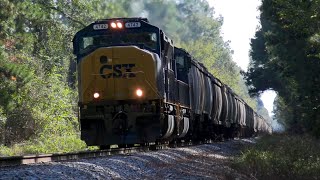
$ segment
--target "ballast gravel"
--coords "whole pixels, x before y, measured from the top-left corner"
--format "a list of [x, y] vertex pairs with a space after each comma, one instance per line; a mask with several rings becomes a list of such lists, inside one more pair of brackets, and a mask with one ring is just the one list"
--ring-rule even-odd
[[230, 162], [232, 158], [239, 153], [239, 147], [247, 144], [254, 143], [253, 139], [243, 139], [241, 140], [234, 140], [223, 142], [217, 142], [210, 144], [206, 144], [188, 147], [172, 148], [163, 150], [147, 152], [134, 153], [126, 155], [119, 155], [96, 158], [83, 159], [74, 161], [54, 162], [0, 168], [0, 179], [78, 179], [154, 179], [235, 179], [239, 180], [244, 179], [253, 179], [240, 173], [230, 167]]

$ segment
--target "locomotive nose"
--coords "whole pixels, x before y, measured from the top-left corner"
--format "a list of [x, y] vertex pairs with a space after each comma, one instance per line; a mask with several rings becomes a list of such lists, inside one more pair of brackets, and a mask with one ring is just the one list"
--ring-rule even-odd
[[[161, 127], [159, 118], [160, 108], [160, 99], [156, 80], [158, 71], [157, 67], [159, 58], [155, 60], [155, 55], [148, 51], [139, 48], [135, 46], [123, 46], [121, 47], [105, 47], [99, 48], [84, 58], [80, 65], [79, 92], [80, 104], [86, 105], [86, 108], [81, 108], [80, 112], [82, 132], [82, 139], [92, 136], [100, 138], [86, 140], [87, 144], [128, 144], [153, 141], [159, 138]], [[172, 134], [174, 129], [171, 121], [168, 121], [169, 132], [165, 132], [167, 138]]]
[[[144, 100], [158, 99], [156, 79], [156, 62], [151, 53], [134, 46], [125, 46], [123, 47], [110, 47], [100, 48], [96, 50], [91, 54], [84, 58], [82, 67], [81, 68], [81, 85], [83, 90], [82, 97], [84, 103], [98, 100], [102, 101], [111, 100], [146, 99]], [[99, 97], [96, 97], [95, 93], [99, 93]]]

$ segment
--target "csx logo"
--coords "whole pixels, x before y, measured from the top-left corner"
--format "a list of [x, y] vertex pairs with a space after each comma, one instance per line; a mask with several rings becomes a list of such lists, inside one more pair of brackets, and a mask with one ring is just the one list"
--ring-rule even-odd
[[132, 68], [135, 67], [135, 64], [115, 64], [113, 65], [103, 65], [100, 69], [100, 73], [102, 78], [104, 78], [104, 79], [113, 77], [114, 78], [122, 78], [135, 77], [137, 76], [133, 73], [132, 72]]

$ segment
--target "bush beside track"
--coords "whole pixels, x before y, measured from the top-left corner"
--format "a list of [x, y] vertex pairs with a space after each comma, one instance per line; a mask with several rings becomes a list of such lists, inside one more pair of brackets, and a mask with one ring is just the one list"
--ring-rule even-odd
[[27, 141], [23, 143], [13, 144], [15, 145], [9, 146], [0, 146], [0, 157], [11, 156], [17, 156], [31, 154], [55, 153], [57, 153], [72, 152], [84, 150], [86, 149], [86, 144], [82, 141], [77, 137], [78, 136], [73, 135], [71, 136], [57, 136], [50, 138], [43, 137], [33, 141]]
[[281, 179], [320, 179], [320, 141], [309, 136], [302, 136], [282, 134], [283, 135], [268, 135], [260, 138], [255, 145], [244, 148], [241, 153], [240, 157], [236, 158], [233, 165], [236, 169], [248, 175], [257, 179], [274, 179], [272, 180]]

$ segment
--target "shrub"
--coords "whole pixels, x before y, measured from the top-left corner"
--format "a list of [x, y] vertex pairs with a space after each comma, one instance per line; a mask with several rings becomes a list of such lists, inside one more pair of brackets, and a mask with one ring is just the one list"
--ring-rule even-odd
[[31, 81], [22, 88], [18, 89], [16, 93], [12, 96], [15, 106], [14, 110], [9, 110], [7, 114], [9, 114], [6, 118], [2, 118], [0, 111], [0, 133], [5, 141], [5, 146], [0, 146], [0, 155], [7, 156], [29, 154], [64, 152], [77, 151], [85, 148], [85, 143], [79, 139], [79, 124], [77, 120], [77, 99], [76, 92], [65, 83], [63, 77], [55, 72], [50, 73], [52, 74], [47, 74], [46, 77], [34, 77]]
[[82, 141], [81, 141], [79, 137], [75, 135], [71, 135], [73, 136], [58, 136], [49, 138], [45, 136], [41, 137], [35, 141], [33, 141], [23, 147], [25, 155], [26, 154], [37, 154], [50, 153], [67, 152], [71, 152], [83, 150], [86, 146], [86, 144]]
[[85, 149], [86, 145], [78, 136], [72, 135], [74, 136], [65, 136], [53, 137], [49, 138], [44, 136], [36, 140], [24, 142], [24, 143], [15, 144], [11, 146], [8, 147], [3, 145], [0, 146], [0, 157], [3, 156], [17, 156], [31, 154], [39, 154], [52, 153], [73, 152], [83, 150]]
[[320, 147], [319, 140], [315, 139], [310, 136], [300, 136], [278, 135], [274, 135], [272, 136], [266, 136], [261, 138], [256, 145], [244, 149], [241, 156], [235, 159], [234, 164], [235, 168], [259, 179], [320, 179]]

